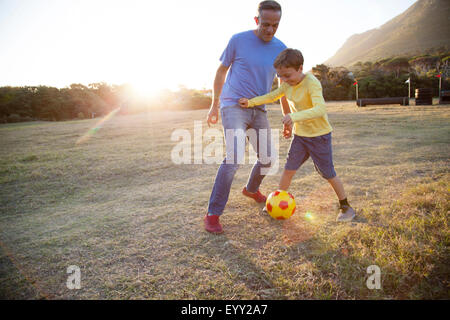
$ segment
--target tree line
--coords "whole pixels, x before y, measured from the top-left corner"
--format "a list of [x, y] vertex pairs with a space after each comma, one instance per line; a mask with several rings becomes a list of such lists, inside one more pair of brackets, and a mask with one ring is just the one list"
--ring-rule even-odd
[[[0, 87], [0, 123], [40, 120], [55, 121], [92, 118], [104, 116], [119, 107], [119, 114], [130, 114], [153, 110], [188, 110], [209, 108], [211, 101], [211, 90], [196, 90], [180, 86], [178, 91], [164, 90], [150, 98], [138, 97], [130, 85], [112, 85], [102, 82], [87, 85], [74, 84], [62, 89], [46, 86]], [[436, 55], [427, 54], [411, 57], [397, 57], [371, 62], [358, 62], [348, 68], [342, 67], [331, 67], [321, 64], [313, 68], [312, 72], [321, 82], [325, 100], [330, 101], [352, 100], [356, 99], [355, 80], [359, 83], [359, 98], [374, 98], [408, 96], [408, 85], [404, 83], [409, 78], [411, 82], [411, 97], [414, 97], [414, 88], [432, 88], [434, 96], [439, 96], [438, 87], [439, 80], [436, 76], [444, 71], [450, 69], [450, 56], [448, 52], [442, 52]], [[443, 80], [443, 89], [450, 89], [447, 83]], [[275, 79], [273, 89], [278, 85]]]
[[[437, 76], [450, 68], [450, 54], [446, 52], [435, 55], [426, 54], [418, 56], [408, 57], [395, 57], [374, 62], [357, 62], [348, 68], [342, 67], [337, 67], [333, 68], [325, 65], [318, 65], [312, 69], [313, 74], [321, 81], [325, 100], [331, 101], [348, 100], [354, 100], [356, 97], [356, 91], [354, 85], [357, 80], [358, 84], [359, 98], [403, 97], [408, 95], [408, 86], [405, 82], [410, 78], [411, 88], [410, 96], [414, 98], [415, 88], [432, 88], [434, 96], [439, 96], [439, 79]], [[449, 88], [448, 85], [444, 80], [443, 85], [443, 89]]]
[[139, 97], [130, 85], [110, 85], [104, 82], [91, 84], [87, 86], [80, 84], [73, 84], [66, 88], [58, 88], [46, 86], [0, 87], [0, 123], [6, 123], [37, 120], [56, 121], [101, 117], [119, 108], [119, 114], [130, 114], [153, 110], [178, 110], [208, 108], [211, 100], [210, 90], [195, 90], [182, 87], [177, 91], [163, 90], [151, 98]]

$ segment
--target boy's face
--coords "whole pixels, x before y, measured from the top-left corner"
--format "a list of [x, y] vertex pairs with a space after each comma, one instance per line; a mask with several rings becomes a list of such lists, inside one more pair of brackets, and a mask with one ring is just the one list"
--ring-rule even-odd
[[291, 87], [297, 85], [301, 81], [303, 73], [303, 65], [297, 70], [292, 67], [281, 67], [276, 69], [278, 77], [284, 82], [288, 83]]

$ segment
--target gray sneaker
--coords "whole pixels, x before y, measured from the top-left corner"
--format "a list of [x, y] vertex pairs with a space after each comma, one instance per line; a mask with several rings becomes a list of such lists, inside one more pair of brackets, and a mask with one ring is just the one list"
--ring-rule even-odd
[[339, 213], [336, 220], [338, 222], [349, 222], [353, 220], [355, 216], [356, 215], [354, 210], [352, 207], [345, 205], [339, 209]]

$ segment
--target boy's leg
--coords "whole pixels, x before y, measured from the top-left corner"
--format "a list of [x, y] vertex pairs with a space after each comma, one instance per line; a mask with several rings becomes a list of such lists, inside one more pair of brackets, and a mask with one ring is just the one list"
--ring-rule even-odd
[[284, 169], [280, 179], [279, 185], [278, 189], [281, 190], [287, 191], [291, 183], [292, 179], [296, 172], [296, 170], [288, 170]]
[[303, 164], [305, 162], [309, 159], [310, 155], [303, 141], [303, 137], [297, 136], [298, 135], [293, 135], [288, 153], [287, 160], [284, 169], [282, 177], [281, 177], [279, 186], [281, 190], [287, 191], [287, 189], [290, 185], [292, 178], [296, 172]]
[[[293, 177], [297, 171], [305, 161], [309, 158], [309, 154], [302, 141], [302, 137], [294, 135], [292, 139], [285, 166], [279, 184], [278, 189], [282, 190], [287, 191], [291, 183]], [[262, 209], [265, 213], [266, 208]]]
[[338, 176], [333, 177], [335, 178], [327, 179], [330, 184], [334, 190], [337, 196], [340, 201], [346, 199], [347, 197], [345, 192], [344, 187], [341, 181]]
[[350, 205], [348, 202], [346, 194], [342, 183], [338, 176], [335, 177], [330, 179], [328, 179], [328, 181], [333, 188], [339, 200], [339, 213], [336, 219], [339, 222], [345, 222], [352, 221], [356, 214], [354, 210]]
[[331, 133], [325, 135], [316, 137], [308, 138], [308, 150], [313, 160], [316, 171], [324, 178], [328, 181], [333, 188], [340, 202], [340, 212], [337, 218], [337, 221], [350, 221], [355, 217], [355, 212], [352, 207], [348, 204], [344, 188], [342, 183], [335, 171], [332, 156], [332, 152]]
[[309, 154], [302, 141], [301, 137], [294, 135], [289, 149], [286, 163], [284, 169], [280, 178], [278, 189], [281, 190], [287, 191], [291, 183], [293, 177], [297, 171], [309, 157]]
[[291, 141], [290, 150], [289, 148], [287, 159], [279, 184], [279, 189], [282, 190], [287, 191], [291, 183], [293, 177], [297, 171], [308, 159], [310, 155], [309, 155], [308, 151], [303, 142], [303, 138], [299, 136], [294, 135]]

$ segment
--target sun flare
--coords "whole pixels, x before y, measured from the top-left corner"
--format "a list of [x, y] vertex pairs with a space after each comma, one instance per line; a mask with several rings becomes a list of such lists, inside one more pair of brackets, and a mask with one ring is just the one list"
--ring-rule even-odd
[[137, 98], [145, 99], [149, 99], [155, 96], [160, 89], [156, 87], [147, 81], [140, 80], [138, 81], [134, 81], [130, 83], [131, 87], [132, 87], [133, 93]]

